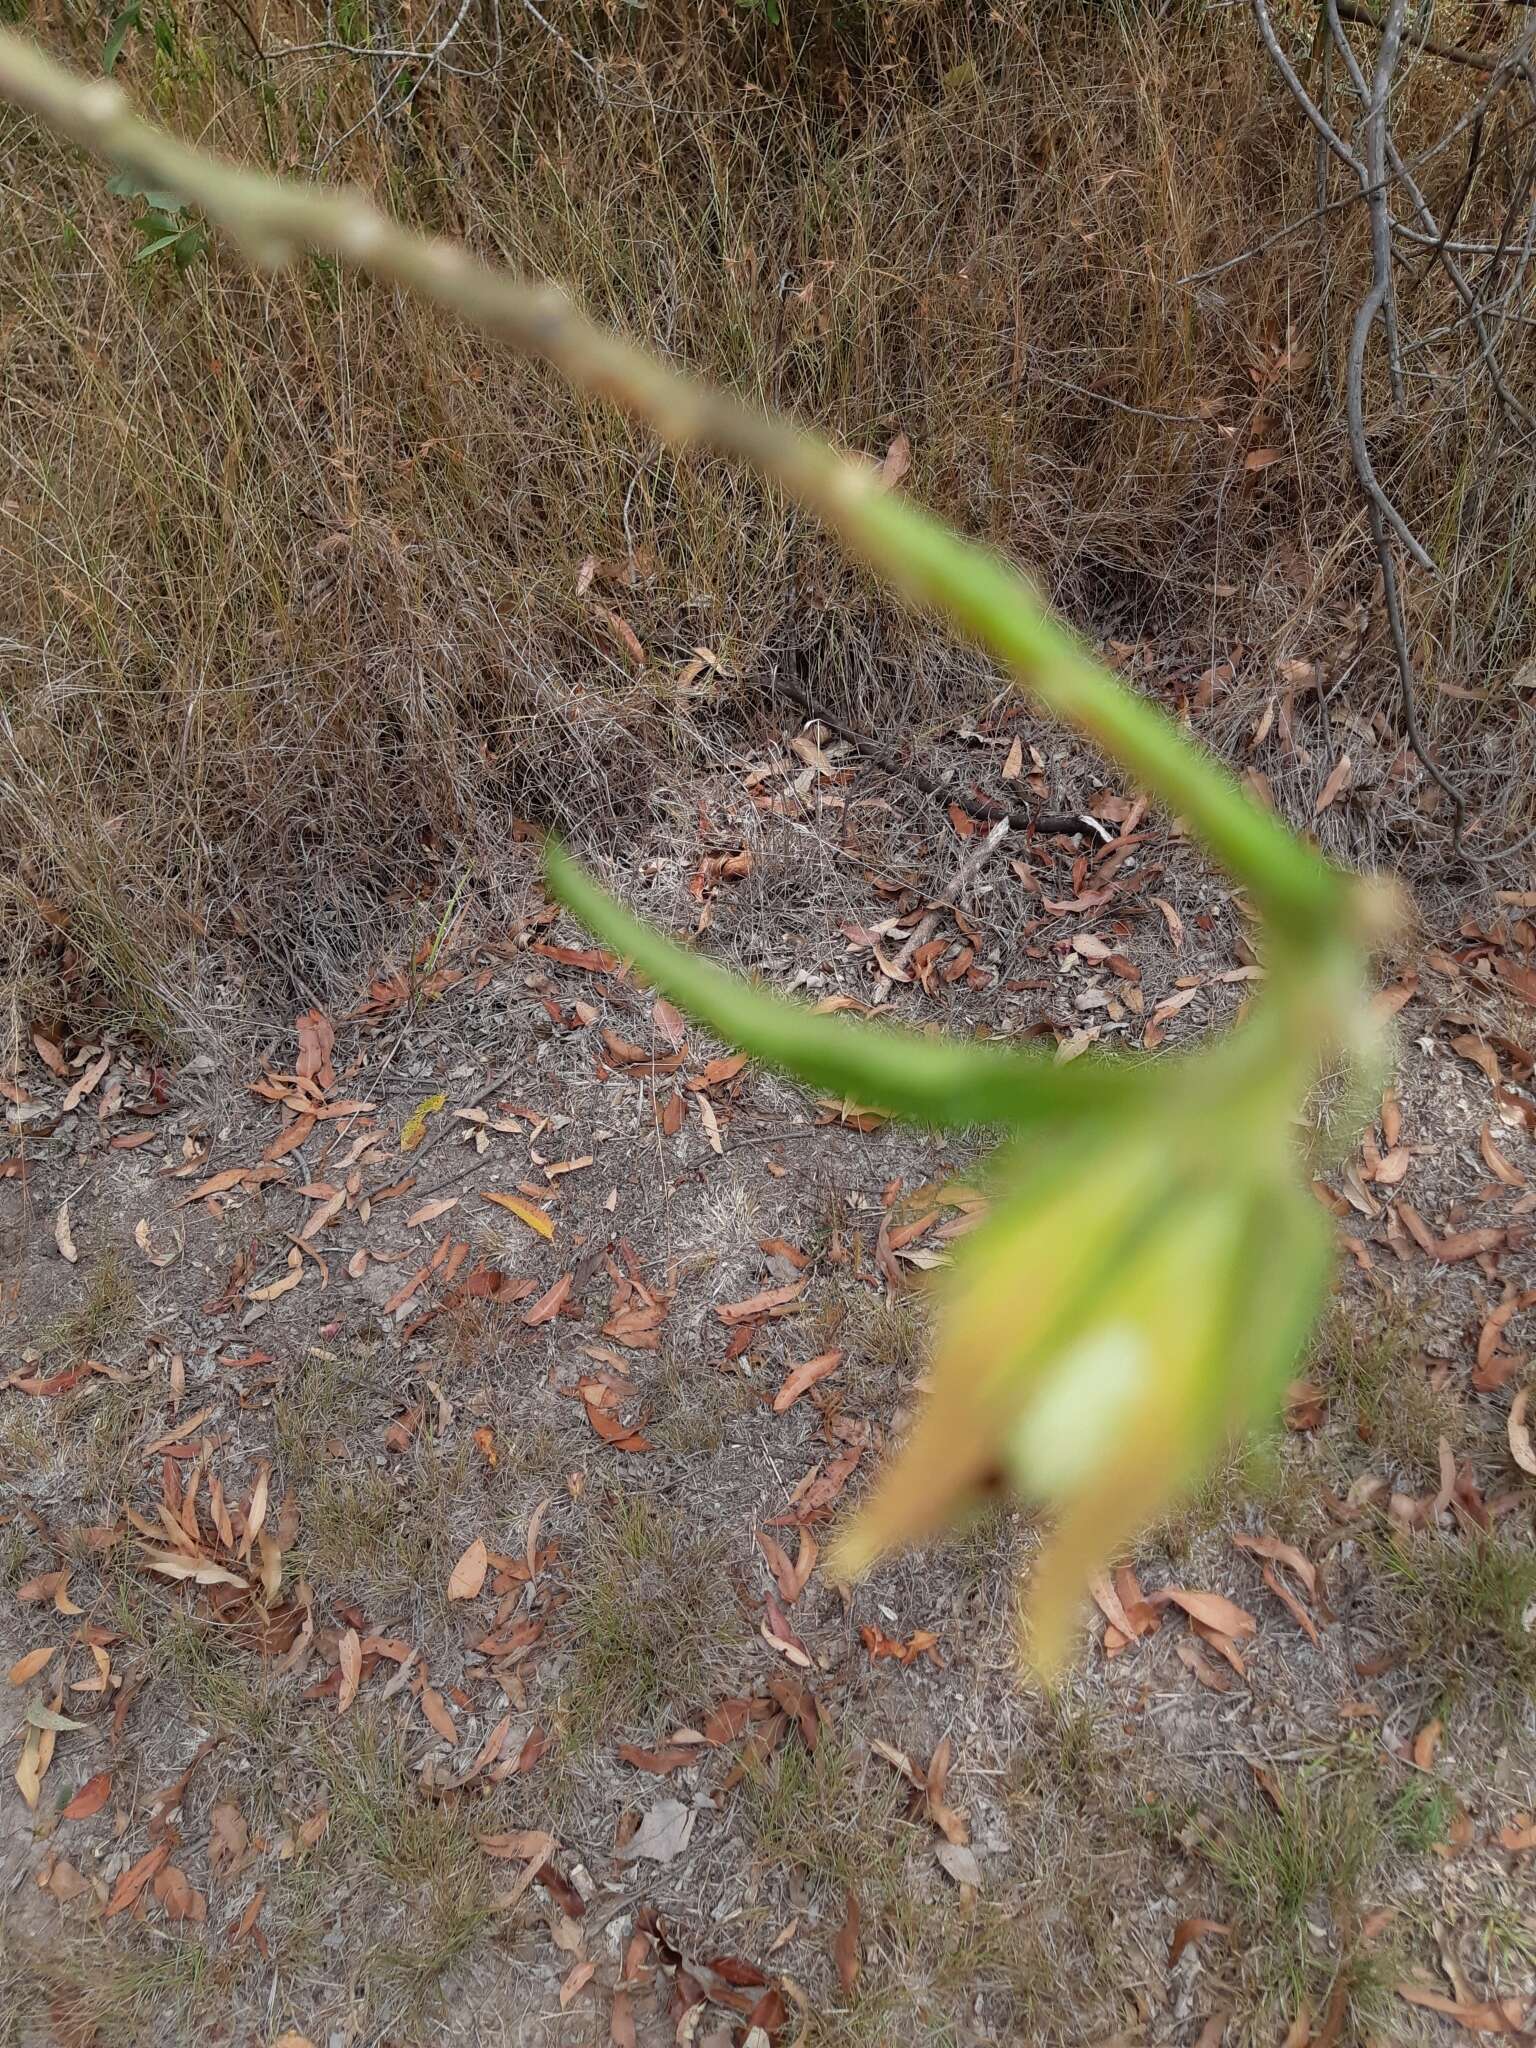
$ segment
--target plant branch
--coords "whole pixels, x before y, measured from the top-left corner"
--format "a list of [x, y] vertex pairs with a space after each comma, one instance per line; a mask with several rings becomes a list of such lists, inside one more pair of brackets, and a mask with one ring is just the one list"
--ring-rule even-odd
[[178, 193], [234, 235], [251, 262], [278, 268], [309, 248], [422, 297], [554, 367], [579, 388], [642, 417], [675, 449], [705, 444], [755, 466], [823, 520], [850, 549], [913, 603], [936, 608], [1007, 664], [1051, 712], [1077, 725], [1145, 787], [1183, 816], [1276, 925], [1297, 935], [1337, 928], [1347, 896], [1346, 880], [1245, 795], [1233, 777], [1190, 741], [1152, 704], [1128, 691], [1052, 618], [1021, 573], [880, 486], [872, 467], [838, 457], [828, 445], [674, 372], [581, 315], [561, 292], [476, 263], [460, 246], [406, 232], [359, 196], [254, 174], [182, 142], [134, 115], [121, 89], [104, 80], [83, 81], [25, 38], [0, 30], [0, 92], [90, 152]]
[[[1409, 39], [1412, 50], [1492, 74], [1500, 68], [1504, 58], [1499, 53], [1470, 50], [1462, 46], [1448, 44], [1426, 34], [1422, 36], [1414, 35]], [[1338, 13], [1343, 19], [1375, 29], [1379, 34], [1386, 28], [1386, 20], [1355, 0], [1338, 0]]]

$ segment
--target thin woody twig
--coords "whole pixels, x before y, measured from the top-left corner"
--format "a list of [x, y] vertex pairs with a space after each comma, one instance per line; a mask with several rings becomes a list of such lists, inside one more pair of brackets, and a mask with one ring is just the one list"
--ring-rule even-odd
[[838, 720], [815, 701], [802, 685], [780, 664], [764, 694], [784, 697], [810, 721], [816, 721], [874, 761], [888, 775], [907, 781], [927, 796], [952, 800], [968, 813], [989, 821], [1002, 818], [1016, 830], [1050, 836], [1092, 837], [1105, 842], [1109, 836], [1100, 822], [1084, 813], [1058, 813], [1001, 803], [960, 790], [883, 745], [871, 735]]
[[1268, 0], [1250, 0], [1259, 32], [1272, 62], [1320, 139], [1338, 160], [1357, 175], [1362, 185], [1370, 182], [1359, 157], [1343, 140], [1314, 101], [1280, 42], [1269, 11]]
[[[931, 936], [943, 909], [953, 907], [986, 862], [1007, 836], [1010, 829], [1009, 819], [1003, 817], [994, 824], [983, 839], [974, 845], [952, 880], [935, 905], [913, 930], [896, 956], [893, 965], [903, 973], [919, 947]], [[874, 998], [876, 1004], [886, 1002], [896, 977], [883, 972], [876, 983]]]
[[[1433, 570], [1434, 562], [1377, 477], [1368, 437], [1365, 403], [1365, 369], [1372, 339], [1379, 331], [1385, 345], [1395, 403], [1403, 405], [1405, 346], [1399, 330], [1394, 265], [1399, 238], [1429, 250], [1419, 278], [1432, 266], [1443, 271], [1476, 337], [1479, 358], [1506, 416], [1532, 426], [1532, 415], [1511, 390], [1498, 362], [1493, 327], [1494, 307], [1468, 280], [1459, 263], [1453, 232], [1477, 178], [1485, 113], [1517, 76], [1531, 85], [1532, 36], [1523, 36], [1511, 50], [1484, 55], [1437, 43], [1426, 35], [1405, 35], [1407, 0], [1391, 0], [1381, 15], [1353, 0], [1322, 0], [1324, 65], [1331, 49], [1341, 61], [1360, 108], [1357, 146], [1347, 144], [1310, 95], [1281, 47], [1264, 0], [1251, 0], [1264, 45], [1317, 137], [1353, 173], [1369, 214], [1371, 282], [1354, 315], [1347, 354], [1345, 398], [1349, 444], [1381, 580], [1383, 608], [1397, 673], [1406, 741], [1428, 776], [1450, 802], [1454, 845], [1459, 846], [1466, 803], [1432, 757], [1420, 725], [1415, 672], [1404, 614], [1396, 542], [1418, 567]], [[1392, 135], [1390, 104], [1395, 77], [1406, 47], [1488, 72], [1489, 86], [1464, 124], [1472, 129], [1467, 168], [1443, 229]], [[1345, 19], [1372, 27], [1380, 38], [1369, 78], [1342, 28]], [[1391, 203], [1394, 186], [1407, 196], [1416, 226], [1396, 219]], [[1528, 197], [1523, 187], [1505, 221], [1500, 247], [1505, 246]]]
[[1291, 235], [1333, 213], [1352, 207], [1371, 196], [1371, 188], [1367, 187], [1321, 204], [1308, 213], [1285, 225], [1239, 253], [1206, 268], [1175, 278], [1174, 284], [1180, 287], [1209, 280], [1233, 268], [1254, 260]]
[[[1426, 54], [1488, 73], [1498, 71], [1502, 60], [1499, 53], [1479, 51], [1445, 43], [1429, 35], [1411, 34], [1409, 44], [1413, 52]], [[1338, 12], [1343, 18], [1382, 32], [1385, 26], [1384, 19], [1356, 0], [1338, 0]]]
[[1386, 333], [1395, 399], [1402, 403], [1401, 363], [1392, 304], [1391, 220], [1385, 191], [1387, 107], [1400, 44], [1406, 0], [1392, 0], [1372, 79], [1367, 84], [1338, 23], [1337, 0], [1325, 0], [1329, 25], [1363, 104], [1364, 161], [1361, 173], [1362, 190], [1368, 190], [1372, 262], [1372, 285], [1356, 311], [1347, 358], [1346, 410], [1353, 461], [1361, 488], [1419, 566], [1432, 571], [1435, 563], [1379, 482], [1369, 450], [1364, 413], [1365, 359], [1371, 336], [1379, 318]]
[[1450, 801], [1453, 814], [1452, 846], [1458, 850], [1467, 807], [1464, 798], [1438, 767], [1426, 745], [1418, 719], [1415, 691], [1415, 675], [1403, 617], [1396, 561], [1378, 501], [1368, 497], [1366, 509], [1374, 547], [1381, 570], [1384, 602], [1400, 683], [1399, 693], [1408, 745], [1434, 783]]

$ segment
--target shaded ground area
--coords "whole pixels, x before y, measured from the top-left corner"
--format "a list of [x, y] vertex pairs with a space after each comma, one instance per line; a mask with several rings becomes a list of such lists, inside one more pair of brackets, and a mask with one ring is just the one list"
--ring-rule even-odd
[[[816, 1103], [695, 1035], [545, 902], [531, 848], [510, 849], [496, 913], [468, 894], [350, 1016], [286, 1022], [248, 1072], [201, 1053], [174, 1071], [45, 1019], [7, 1094], [0, 1426], [5, 2040], [383, 2042], [1338, 2042], [1517, 2032], [1536, 2021], [1535, 1461], [1517, 1408], [1536, 1302], [1536, 1104], [1531, 1089], [1536, 897], [1509, 891], [1386, 976], [1404, 1030], [1401, 1069], [1365, 1147], [1318, 1182], [1350, 1245], [1341, 1293], [1274, 1445], [1239, 1459], [1101, 1588], [1073, 1677], [1051, 1696], [1017, 1679], [1013, 1604], [1037, 1531], [1011, 1508], [849, 1591], [820, 1569], [825, 1537], [901, 1428], [920, 1377], [927, 1288], [986, 1197], [975, 1145], [890, 1128], [852, 1104]], [[960, 723], [945, 748], [956, 786], [1089, 800], [1114, 843], [1004, 841], [956, 905], [941, 900], [985, 828], [882, 777], [822, 731], [792, 732], [681, 791], [611, 880], [654, 918], [809, 999], [953, 1029], [1157, 1048], [1228, 1020], [1260, 973], [1236, 905], [1185, 845], [1124, 795], [1082, 783], [1012, 703]]]

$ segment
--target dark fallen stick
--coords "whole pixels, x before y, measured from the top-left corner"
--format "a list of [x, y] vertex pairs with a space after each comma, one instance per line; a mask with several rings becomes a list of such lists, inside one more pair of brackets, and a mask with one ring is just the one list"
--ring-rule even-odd
[[809, 721], [817, 722], [867, 756], [874, 764], [895, 779], [904, 780], [929, 797], [954, 802], [980, 822], [993, 823], [1004, 820], [1015, 830], [1036, 835], [1087, 837], [1102, 845], [1110, 843], [1116, 835], [1109, 827], [1086, 812], [1051, 812], [1020, 805], [1011, 805], [974, 793], [965, 793], [906, 759], [873, 737], [832, 717], [812, 699], [796, 679], [778, 670], [761, 687], [765, 698], [784, 697]]

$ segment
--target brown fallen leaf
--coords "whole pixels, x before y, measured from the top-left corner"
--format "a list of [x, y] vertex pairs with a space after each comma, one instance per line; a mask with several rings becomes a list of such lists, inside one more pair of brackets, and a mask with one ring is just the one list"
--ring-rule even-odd
[[151, 1553], [146, 1556], [145, 1563], [148, 1569], [172, 1579], [204, 1586], [227, 1585], [249, 1590], [249, 1581], [210, 1560], [170, 1553]]
[[857, 1898], [851, 1889], [846, 1892], [845, 1916], [835, 1938], [833, 1953], [840, 1985], [845, 1997], [853, 1992], [861, 1970], [860, 1911]]
[[938, 1863], [956, 1883], [978, 1891], [982, 1884], [982, 1874], [974, 1850], [967, 1844], [946, 1840], [936, 1844], [935, 1853]]
[[154, 1876], [152, 1890], [164, 1908], [167, 1918], [173, 1922], [201, 1923], [206, 1920], [207, 1908], [205, 1896], [193, 1888], [185, 1873], [178, 1866], [167, 1863]]
[[1484, 1163], [1499, 1181], [1507, 1186], [1523, 1188], [1526, 1184], [1525, 1177], [1504, 1154], [1493, 1140], [1490, 1121], [1484, 1120], [1479, 1135], [1479, 1150]]
[[482, 1590], [488, 1569], [488, 1552], [486, 1544], [482, 1538], [477, 1537], [462, 1554], [453, 1567], [448, 1580], [447, 1597], [451, 1600], [467, 1600], [476, 1598]]
[[1321, 1640], [1318, 1630], [1310, 1615], [1297, 1598], [1280, 1579], [1272, 1566], [1266, 1562], [1262, 1567], [1262, 1575], [1265, 1584], [1286, 1609], [1301, 1630], [1316, 1646], [1320, 1646]]
[[253, 1302], [268, 1302], [280, 1297], [298, 1286], [303, 1278], [302, 1254], [295, 1248], [289, 1255], [289, 1270], [277, 1280], [264, 1285], [252, 1287], [246, 1290], [246, 1299]]
[[843, 1354], [839, 1348], [818, 1355], [793, 1368], [787, 1376], [772, 1401], [773, 1413], [780, 1414], [786, 1412], [808, 1389], [834, 1372], [841, 1361]]
[[1478, 1068], [1496, 1089], [1500, 1084], [1502, 1076], [1497, 1056], [1490, 1045], [1482, 1037], [1472, 1034], [1462, 1034], [1450, 1040], [1452, 1050]]
[[1444, 1732], [1444, 1721], [1436, 1717], [1424, 1725], [1414, 1737], [1411, 1754], [1414, 1767], [1426, 1772], [1432, 1769]]
[[273, 1163], [258, 1166], [223, 1169], [200, 1182], [175, 1204], [178, 1208], [244, 1187], [260, 1187], [271, 1181], [287, 1180], [286, 1169]]
[[[235, 1946], [246, 1939], [254, 1937], [255, 1942], [264, 1957], [267, 1952], [266, 1938], [257, 1928], [257, 1922], [266, 1898], [266, 1885], [258, 1885], [239, 1917], [231, 1923], [226, 1932], [226, 1939], [230, 1946]], [[280, 2044], [274, 2044], [274, 2048], [280, 2048]]]
[[1513, 1997], [1498, 2001], [1486, 2001], [1476, 2004], [1446, 1996], [1429, 1987], [1413, 1983], [1404, 1983], [1397, 1986], [1398, 1996], [1408, 2003], [1451, 2019], [1470, 2031], [1497, 2034], [1519, 2033], [1523, 2027], [1525, 2011], [1523, 2001]]
[[60, 1255], [71, 1264], [77, 1262], [79, 1254], [72, 1235], [69, 1216], [69, 1199], [66, 1199], [56, 1214], [54, 1228], [55, 1241]]
[[612, 2048], [636, 2048], [637, 2036], [632, 2000], [629, 1992], [621, 1988], [616, 1990], [610, 2010], [609, 2039]]
[[360, 1637], [356, 1629], [349, 1626], [340, 1637], [338, 1644], [338, 1659], [342, 1682], [337, 1697], [337, 1715], [345, 1714], [356, 1698], [362, 1675], [362, 1658]]
[[659, 1776], [664, 1776], [681, 1767], [700, 1762], [701, 1749], [693, 1745], [676, 1744], [659, 1750], [645, 1750], [625, 1741], [619, 1745], [616, 1753], [620, 1760], [637, 1769]]
[[[64, 1859], [51, 1852], [36, 1880], [39, 1888], [45, 1890], [60, 1904], [68, 1904], [91, 1891], [90, 1881]], [[62, 2033], [55, 2021], [55, 2036], [64, 2048], [71, 2048], [79, 2038], [76, 2033]], [[90, 2042], [81, 2041], [80, 2048], [92, 2048], [97, 2037], [93, 2035]]]
[[933, 1630], [919, 1629], [905, 1642], [890, 1637], [877, 1627], [865, 1623], [860, 1629], [860, 1639], [874, 1662], [888, 1657], [898, 1662], [905, 1668], [910, 1667], [920, 1655], [927, 1654], [936, 1668], [943, 1669], [944, 1665], [938, 1650], [939, 1637]]
[[1244, 1637], [1253, 1635], [1258, 1627], [1255, 1618], [1235, 1602], [1218, 1594], [1179, 1587], [1163, 1588], [1148, 1597], [1153, 1606], [1172, 1602], [1193, 1618], [1228, 1636]]
[[68, 1080], [70, 1072], [69, 1065], [58, 1045], [47, 1037], [40, 1029], [34, 1028], [31, 1033], [32, 1043], [40, 1058], [56, 1078]]
[[793, 1664], [803, 1669], [811, 1669], [812, 1659], [774, 1595], [769, 1592], [764, 1601], [766, 1618], [760, 1623], [760, 1633], [765, 1641]]
[[1353, 768], [1351, 757], [1347, 752], [1341, 756], [1322, 787], [1314, 806], [1314, 816], [1320, 815], [1329, 808], [1350, 784]]
[[133, 1234], [135, 1243], [152, 1265], [161, 1270], [173, 1264], [180, 1255], [181, 1247], [179, 1243], [169, 1252], [158, 1252], [154, 1248], [147, 1219], [141, 1218], [135, 1225]]
[[637, 1453], [650, 1452], [653, 1447], [640, 1431], [621, 1422], [597, 1402], [589, 1398], [584, 1398], [583, 1405], [589, 1422], [595, 1433], [614, 1448], [624, 1452]]
[[897, 433], [888, 446], [877, 473], [877, 481], [881, 488], [888, 490], [895, 488], [907, 474], [911, 466], [912, 454], [910, 439], [905, 430]]
[[61, 1112], [66, 1115], [71, 1114], [94, 1089], [105, 1073], [111, 1061], [112, 1053], [108, 1050], [103, 1052], [79, 1077], [68, 1090], [61, 1105]]
[[818, 1556], [818, 1547], [809, 1529], [801, 1528], [797, 1559], [793, 1563], [776, 1540], [762, 1531], [756, 1532], [756, 1539], [775, 1578], [781, 1598], [786, 1606], [792, 1605], [804, 1589]]
[[687, 1030], [686, 1021], [679, 1010], [667, 998], [658, 998], [652, 1003], [651, 1018], [658, 1032], [673, 1049], [684, 1044]]
[[1518, 1467], [1527, 1474], [1536, 1476], [1536, 1446], [1533, 1442], [1531, 1427], [1525, 1420], [1531, 1387], [1521, 1388], [1512, 1403], [1507, 1420], [1507, 1436], [1511, 1456]]
[[568, 1272], [559, 1277], [540, 1299], [523, 1314], [522, 1321], [527, 1327], [537, 1327], [552, 1321], [558, 1317], [570, 1296], [574, 1283], [574, 1273]]
[[626, 1863], [644, 1859], [662, 1864], [672, 1861], [688, 1846], [697, 1818], [696, 1810], [676, 1799], [666, 1798], [653, 1805], [630, 1840], [617, 1851], [617, 1860]]
[[1431, 1255], [1442, 1262], [1457, 1263], [1503, 1248], [1508, 1238], [1508, 1232], [1501, 1227], [1487, 1226], [1470, 1230], [1448, 1234], [1435, 1244]]
[[1195, 1917], [1181, 1920], [1174, 1929], [1168, 1957], [1168, 1969], [1174, 1968], [1187, 1947], [1193, 1942], [1207, 1936], [1231, 1937], [1231, 1924]]
[[104, 1769], [85, 1781], [61, 1810], [60, 1819], [65, 1820], [79, 1820], [92, 1817], [104, 1807], [111, 1793], [112, 1773]]
[[170, 1857], [172, 1843], [164, 1841], [152, 1848], [119, 1876], [102, 1915], [103, 1920], [112, 1918], [131, 1907]]
[[250, 1842], [249, 1829], [241, 1810], [231, 1799], [215, 1801], [210, 1813], [209, 1866], [211, 1871], [227, 1880], [237, 1877], [254, 1857]]
[[20, 1757], [14, 1772], [14, 1779], [28, 1808], [35, 1811], [39, 1804], [42, 1782], [51, 1761], [54, 1739], [53, 1732], [28, 1723], [25, 1729]]
[[775, 1317], [783, 1314], [796, 1303], [809, 1284], [808, 1276], [777, 1288], [763, 1290], [743, 1300], [719, 1306], [715, 1312], [720, 1321], [729, 1326], [756, 1319], [761, 1316]]
[[418, 1699], [423, 1715], [433, 1729], [444, 1741], [456, 1746], [460, 1739], [460, 1733], [451, 1715], [442, 1694], [434, 1687], [424, 1685]]
[[1232, 1538], [1234, 1546], [1249, 1553], [1284, 1565], [1298, 1576], [1311, 1597], [1316, 1598], [1318, 1591], [1317, 1568], [1295, 1545], [1265, 1534], [1251, 1535], [1237, 1531]]
[[1193, 1674], [1201, 1685], [1214, 1692], [1224, 1694], [1231, 1690], [1232, 1681], [1207, 1659], [1196, 1641], [1184, 1635], [1175, 1642], [1175, 1651], [1179, 1658]]
[[483, 1854], [494, 1859], [508, 1859], [541, 1862], [553, 1853], [558, 1845], [555, 1836], [540, 1830], [513, 1830], [502, 1833], [485, 1834], [477, 1837], [477, 1843]]
[[8, 1673], [8, 1683], [13, 1687], [19, 1687], [27, 1683], [44, 1669], [56, 1653], [56, 1645], [45, 1645], [26, 1653], [11, 1666]]
[[594, 1960], [589, 1959], [576, 1963], [561, 1984], [558, 2001], [561, 2011], [567, 2010], [575, 1998], [594, 1976], [597, 1966]]
[[1138, 1637], [1139, 1632], [1132, 1622], [1117, 1591], [1105, 1574], [1097, 1573], [1090, 1578], [1089, 1587], [1093, 1598], [1109, 1627], [1119, 1639], [1115, 1649], [1123, 1648]]

